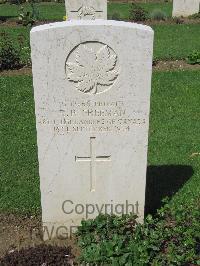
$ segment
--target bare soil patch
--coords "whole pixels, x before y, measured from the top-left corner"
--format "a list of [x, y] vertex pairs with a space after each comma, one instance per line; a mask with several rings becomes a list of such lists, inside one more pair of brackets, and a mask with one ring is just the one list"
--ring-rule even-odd
[[[173, 61], [160, 61], [154, 62], [153, 66], [153, 70], [158, 71], [163, 71], [180, 70], [200, 70], [200, 64], [192, 65], [188, 64], [186, 61], [182, 60], [177, 60]], [[2, 71], [0, 72], [0, 76], [13, 76], [28, 75], [32, 75], [32, 69], [29, 67], [22, 67], [24, 68], [13, 70], [8, 70]]]
[[0, 71], [0, 76], [13, 76], [28, 75], [32, 75], [32, 71], [31, 67], [23, 67], [23, 68], [11, 70], [8, 70]]
[[[42, 239], [42, 233], [41, 235], [42, 230], [41, 217], [30, 216], [20, 216], [12, 214], [0, 214], [0, 258], [3, 258], [6, 254], [6, 256], [11, 257], [8, 255], [14, 254], [11, 259], [14, 260], [13, 256], [16, 258], [18, 257], [18, 251], [21, 256], [26, 253], [29, 257], [32, 251], [35, 257], [37, 253], [41, 253], [41, 249], [47, 251], [52, 249], [44, 246], [49, 245], [59, 247], [66, 247], [70, 254], [70, 258], [72, 257], [72, 253], [75, 257], [79, 254], [79, 250], [75, 243], [75, 238], [70, 238], [61, 240], [55, 239], [57, 240], [51, 240], [44, 242]], [[65, 249], [55, 249], [55, 252], [62, 254], [67, 250]], [[29, 249], [33, 248], [31, 252], [26, 250], [24, 249]], [[26, 265], [24, 264], [9, 264], [12, 265]], [[36, 265], [38, 264], [26, 264], [28, 265]], [[58, 264], [59, 265], [67, 265], [69, 264]], [[57, 264], [53, 264], [56, 266]], [[71, 247], [71, 249], [68, 248]]]
[[[23, 26], [22, 24], [18, 22], [19, 21], [15, 19], [9, 20], [9, 19], [4, 21], [0, 21], [0, 26], [13, 27]], [[33, 26], [37, 26], [50, 23], [57, 22], [59, 21], [46, 20], [44, 21], [39, 21], [35, 22]], [[26, 27], [25, 25], [24, 27]]]
[[16, 250], [18, 251], [19, 250], [23, 247], [33, 246], [34, 245], [41, 244], [42, 242], [41, 238], [38, 237], [34, 238], [32, 232], [40, 231], [38, 231], [41, 226], [40, 220], [35, 217], [31, 216], [32, 217], [20, 217], [10, 214], [8, 215], [4, 214], [0, 214], [0, 257], [5, 256], [6, 252], [10, 253]]
[[0, 26], [4, 26], [11, 27], [17, 26], [20, 24], [16, 24], [18, 23], [14, 20], [9, 20], [1, 21], [0, 19]]
[[38, 246], [20, 250], [21, 251], [16, 251], [6, 255], [4, 258], [0, 259], [0, 265], [3, 266], [18, 266], [16, 265], [25, 266], [37, 266], [35, 265], [42, 266], [65, 266], [71, 266], [75, 265], [73, 261], [74, 257], [71, 253], [71, 251], [70, 247], [60, 247], [56, 246], [46, 245], [43, 244]]
[[[164, 20], [149, 20], [151, 19], [144, 21], [136, 21], [138, 22], [127, 20], [127, 22], [129, 22], [136, 23], [146, 25], [150, 25], [148, 26], [155, 25], [163, 25], [170, 24], [168, 25], [177, 24], [200, 24], [200, 18], [193, 19], [191, 18], [182, 18], [184, 17], [176, 19], [171, 18]], [[24, 26], [17, 21], [19, 20], [13, 19], [7, 19], [9, 20], [1, 21], [0, 22], [0, 26], [13, 27]], [[45, 20], [43, 21], [36, 21], [33, 27], [45, 24], [57, 22], [59, 21], [53, 20]]]
[[183, 24], [200, 24], [200, 19], [196, 19], [182, 18], [175, 19], [169, 18], [171, 19], [163, 20], [159, 20], [161, 21], [155, 20], [150, 20], [139, 22], [137, 22], [137, 23], [150, 26], [157, 25], [166, 25]]
[[187, 63], [186, 61], [182, 60], [177, 60], [175, 61], [159, 61], [154, 63], [153, 69], [156, 71], [163, 71], [186, 70], [200, 70], [200, 64], [192, 65]]

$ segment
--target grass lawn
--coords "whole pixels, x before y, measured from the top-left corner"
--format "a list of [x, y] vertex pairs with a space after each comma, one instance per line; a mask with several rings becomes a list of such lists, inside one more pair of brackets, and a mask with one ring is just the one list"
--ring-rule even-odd
[[[199, 139], [200, 125], [199, 121], [200, 113], [199, 97], [200, 77], [200, 71], [184, 71], [182, 72], [154, 72], [153, 77], [151, 108], [150, 131], [150, 140], [148, 159], [150, 165], [167, 167], [170, 176], [171, 167], [176, 167], [177, 176], [173, 176], [180, 184], [182, 177], [179, 172], [183, 166], [193, 169], [188, 178], [191, 177], [186, 184], [176, 197], [176, 203], [178, 208], [179, 201], [186, 201], [190, 198], [197, 198], [200, 191], [200, 154], [200, 144]], [[38, 171], [37, 152], [35, 122], [33, 97], [32, 78], [28, 76], [4, 77], [0, 76], [1, 100], [1, 121], [0, 130], [1, 134], [0, 143], [0, 163], [1, 167], [0, 174], [0, 211], [27, 213], [37, 213], [40, 209], [39, 176]], [[164, 183], [170, 187], [168, 178], [165, 178]], [[160, 180], [158, 180], [157, 187], [160, 185]], [[183, 178], [186, 172], [182, 171]], [[174, 189], [171, 187], [170, 192]]]
[[[108, 6], [108, 15], [111, 17], [113, 13], [117, 12], [120, 13], [120, 17], [124, 20], [130, 19], [129, 18], [129, 11], [131, 6], [130, 2], [129, 4], [125, 3], [110, 3]], [[139, 5], [143, 8], [150, 13], [154, 10], [157, 9], [162, 10], [168, 16], [166, 17], [171, 17], [172, 15], [172, 3], [140, 3], [142, 4], [137, 4]]]
[[153, 74], [150, 125], [149, 141], [148, 160], [150, 166], [162, 166], [152, 170], [150, 177], [154, 179], [154, 187], [149, 187], [150, 195], [149, 202], [153, 205], [150, 209], [156, 206], [160, 206], [157, 197], [163, 195], [167, 195], [176, 191], [176, 189], [188, 179], [186, 184], [173, 200], [174, 208], [178, 210], [181, 205], [189, 206], [189, 201], [196, 205], [200, 198], [200, 144], [199, 140], [200, 126], [199, 120], [200, 114], [200, 94], [198, 89], [200, 86], [200, 71], [176, 71], [172, 72], [161, 72]]
[[[200, 26], [197, 24], [189, 24], [191, 25], [184, 24], [178, 25], [174, 24], [172, 25], [158, 25], [152, 26], [155, 32], [154, 49], [154, 58], [159, 60], [163, 59], [167, 60], [174, 59], [184, 59], [194, 50], [200, 50]], [[29, 37], [30, 27], [6, 27], [0, 27], [0, 32], [5, 31], [9, 33], [12, 37], [15, 44], [18, 45], [18, 41], [17, 36], [21, 34], [25, 37], [25, 47], [29, 46]], [[25, 60], [30, 57], [30, 50], [29, 53], [22, 56]]]
[[[198, 24], [193, 24], [189, 25], [185, 24], [177, 25], [178, 24], [169, 25], [156, 25], [152, 26], [155, 32], [154, 53], [154, 58], [159, 60], [164, 59], [164, 60], [177, 59], [184, 59], [194, 50], [200, 50], [200, 28]], [[64, 4], [52, 3], [38, 3], [37, 6], [39, 11], [40, 19], [53, 20], [61, 20], [65, 14]], [[25, 44], [26, 48], [29, 44], [29, 35], [30, 27], [24, 27], [20, 26], [16, 27], [10, 27], [0, 26], [0, 32], [3, 31], [10, 33], [17, 46], [18, 42], [17, 35], [22, 34], [25, 39]], [[126, 3], [122, 4], [116, 3], [110, 3], [108, 6], [108, 12], [110, 16], [117, 11], [120, 12], [122, 18], [124, 19], [128, 18], [128, 12], [130, 5]], [[17, 16], [19, 10], [19, 6], [15, 5], [3, 4], [0, 9], [0, 16]], [[163, 3], [161, 4], [155, 3], [140, 4], [148, 10], [152, 10], [156, 8], [160, 8], [164, 11], [169, 15], [171, 11], [171, 3]], [[30, 54], [26, 54], [21, 57], [26, 61], [29, 57], [30, 59]]]
[[0, 209], [6, 211], [16, 211], [32, 213], [36, 212], [40, 205], [39, 184], [39, 180], [37, 156], [36, 135], [34, 109], [33, 96], [32, 81], [31, 77], [20, 77], [6, 78], [0, 77], [1, 99], [1, 118], [2, 122], [0, 128], [1, 135], [0, 142], [0, 163], [1, 167], [0, 184], [1, 182], [0, 191]]
[[200, 25], [198, 24], [189, 24], [191, 25], [184, 24], [178, 25], [174, 24], [176, 25], [155, 25], [151, 28], [153, 28], [155, 32], [154, 47], [154, 58], [161, 59], [183, 59], [187, 57], [193, 50], [197, 50], [200, 51]]
[[[56, 3], [50, 3], [46, 2], [48, 3], [39, 3], [34, 6], [37, 8], [35, 9], [39, 11], [39, 19], [42, 20], [63, 20], [63, 16], [65, 16], [65, 8], [64, 4]], [[20, 7], [22, 6], [18, 5], [17, 5], [4, 4], [0, 5], [0, 18], [1, 16], [13, 18], [19, 17], [18, 16], [20, 12]], [[26, 11], [27, 10], [31, 10], [31, 7], [29, 3], [23, 5]]]
[[[63, 16], [65, 16], [65, 7], [63, 3], [50, 3], [46, 2], [48, 3], [39, 3], [35, 5], [37, 9], [39, 12], [39, 19], [42, 20], [62, 20]], [[128, 20], [129, 16], [129, 9], [131, 4], [123, 3], [122, 4], [118, 3], [109, 3], [108, 6], [108, 15], [112, 17], [112, 14], [116, 12], [120, 13], [122, 19]], [[154, 10], [155, 9], [160, 9], [164, 11], [168, 17], [171, 17], [172, 11], [172, 4], [170, 3], [143, 3], [139, 5], [143, 7], [143, 8], [150, 12]], [[17, 5], [3, 4], [0, 7], [0, 18], [1, 16], [8, 17], [17, 17], [19, 13], [20, 8], [21, 7]], [[26, 9], [30, 9], [30, 4], [26, 4], [24, 5]]]

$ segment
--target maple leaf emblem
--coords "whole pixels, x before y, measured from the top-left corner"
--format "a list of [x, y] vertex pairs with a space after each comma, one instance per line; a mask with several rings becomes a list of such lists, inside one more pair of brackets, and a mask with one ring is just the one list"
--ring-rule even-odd
[[80, 92], [95, 94], [99, 92], [98, 89], [99, 86], [103, 86], [105, 90], [114, 83], [115, 79], [117, 78], [119, 74], [117, 70], [115, 70], [117, 61], [117, 57], [116, 54], [111, 53], [111, 49], [107, 45], [103, 45], [96, 53], [93, 49], [89, 48], [85, 45], [80, 45], [77, 50], [75, 54], [75, 63], [70, 62], [66, 63], [67, 78], [71, 82], [76, 83], [76, 87]]

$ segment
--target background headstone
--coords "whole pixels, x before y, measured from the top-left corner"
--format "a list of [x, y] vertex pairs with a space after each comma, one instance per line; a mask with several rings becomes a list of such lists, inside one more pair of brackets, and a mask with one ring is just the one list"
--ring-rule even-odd
[[68, 20], [75, 19], [85, 19], [89, 20], [100, 19], [107, 19], [107, 0], [65, 0], [66, 13], [67, 17]]
[[37, 136], [40, 178], [41, 182], [42, 212], [43, 225], [56, 235], [58, 228], [69, 228], [79, 225], [82, 219], [93, 218], [100, 212], [119, 214], [133, 212], [138, 214], [141, 222], [144, 214], [148, 137], [150, 100], [152, 65], [153, 39], [153, 32], [150, 27], [132, 23], [98, 20], [94, 21], [74, 20], [68, 22], [56, 23], [33, 28], [31, 32], [31, 42], [35, 106], [37, 129]]
[[182, 17], [187, 17], [194, 14], [198, 13], [200, 9], [199, 10], [200, 4], [200, 0], [173, 0], [173, 11], [172, 16], [175, 17], [179, 17], [184, 16]]

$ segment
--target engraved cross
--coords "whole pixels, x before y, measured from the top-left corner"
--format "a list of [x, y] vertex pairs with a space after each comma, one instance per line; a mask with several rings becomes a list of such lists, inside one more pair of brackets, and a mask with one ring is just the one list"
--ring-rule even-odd
[[107, 162], [111, 161], [111, 156], [97, 156], [96, 153], [96, 139], [95, 137], [91, 137], [90, 140], [90, 156], [88, 157], [81, 157], [75, 156], [75, 161], [78, 162], [90, 162], [90, 191], [93, 192], [95, 191], [96, 175], [96, 163], [99, 162]]

